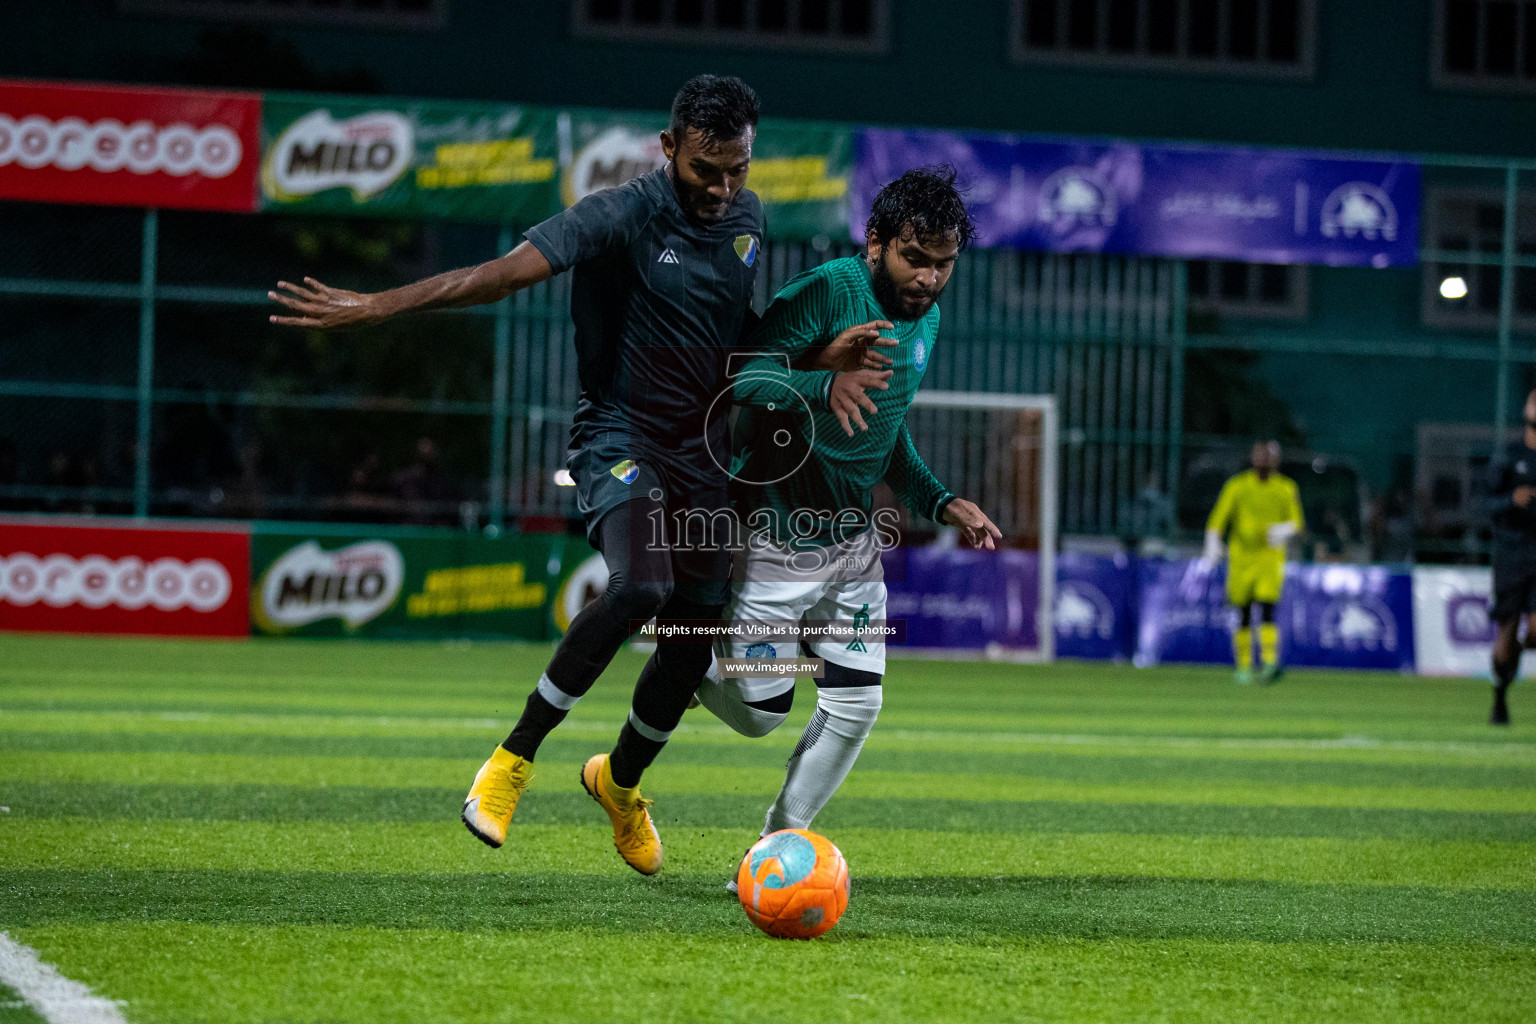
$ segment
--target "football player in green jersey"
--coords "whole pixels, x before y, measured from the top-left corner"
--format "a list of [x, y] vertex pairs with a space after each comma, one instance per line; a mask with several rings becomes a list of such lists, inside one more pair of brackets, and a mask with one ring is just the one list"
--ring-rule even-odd
[[824, 662], [816, 710], [790, 761], [785, 784], [767, 814], [764, 832], [808, 827], [850, 770], [881, 708], [886, 592], [879, 551], [892, 540], [891, 521], [872, 511], [872, 486], [884, 479], [914, 514], [960, 528], [973, 546], [991, 548], [1002, 536], [980, 508], [948, 491], [924, 465], [903, 422], [934, 351], [941, 317], [937, 301], [974, 229], [948, 168], [912, 170], [882, 188], [872, 207], [865, 255], [831, 261], [793, 279], [777, 294], [745, 348], [753, 355], [734, 373], [733, 400], [741, 408], [733, 433], [731, 501], [745, 528], [744, 543], [736, 545], [731, 603], [724, 617], [736, 632], [716, 645], [716, 661], [699, 689], [698, 701], [744, 736], [763, 736], [785, 721], [792, 704], [795, 672], [752, 671], [751, 662], [796, 658], [802, 647]]

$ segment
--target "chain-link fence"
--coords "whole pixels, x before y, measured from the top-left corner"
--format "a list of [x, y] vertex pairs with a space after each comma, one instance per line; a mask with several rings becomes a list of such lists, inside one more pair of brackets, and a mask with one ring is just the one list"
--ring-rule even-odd
[[[278, 279], [307, 275], [360, 291], [379, 289], [505, 253], [521, 237], [517, 228], [2, 204], [0, 224], [0, 510], [564, 528], [574, 511], [574, 493], [558, 483], [578, 391], [567, 278], [557, 278], [488, 308], [410, 317], [349, 335], [272, 327], [266, 293]], [[924, 386], [953, 391], [1054, 394], [1061, 422], [1060, 520], [1063, 533], [1127, 537], [1194, 535], [1223, 478], [1241, 466], [1255, 437], [1279, 437], [1301, 487], [1318, 556], [1383, 559], [1479, 557], [1486, 535], [1475, 514], [1475, 483], [1536, 364], [1536, 192], [1518, 189], [1523, 164], [1459, 162], [1427, 165], [1421, 267], [1403, 270], [1263, 267], [1123, 257], [976, 251], [963, 256], [942, 301], [943, 325]], [[774, 243], [764, 246], [758, 304], [799, 271], [855, 250], [847, 244]]]

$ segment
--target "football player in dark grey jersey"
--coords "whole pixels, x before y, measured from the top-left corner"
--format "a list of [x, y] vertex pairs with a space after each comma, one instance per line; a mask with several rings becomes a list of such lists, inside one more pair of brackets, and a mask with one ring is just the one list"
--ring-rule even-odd
[[[704, 75], [685, 82], [674, 101], [669, 129], [660, 136], [667, 165], [652, 173], [592, 195], [527, 232], [526, 240], [500, 259], [375, 294], [357, 294], [305, 278], [303, 285], [281, 282], [270, 297], [290, 311], [271, 322], [299, 327], [346, 328], [373, 324], [403, 313], [489, 303], [572, 269], [572, 306], [581, 390], [568, 459], [589, 538], [604, 555], [610, 574], [606, 592], [577, 616], [531, 694], [519, 723], [479, 770], [461, 814], [470, 832], [494, 848], [501, 845], [540, 743], [584, 695], [621, 646], [643, 623], [716, 622], [726, 600], [730, 569], [728, 530], [715, 537], [713, 511], [727, 514], [726, 471], [717, 455], [727, 451], [727, 364], [748, 317], [763, 232], [761, 203], [745, 186], [758, 119], [758, 98], [740, 79]], [[582, 770], [582, 783], [610, 816], [619, 853], [634, 869], [650, 875], [662, 866], [662, 846], [638, 788], [640, 777], [675, 728], [711, 658], [711, 637], [660, 643], [640, 675], [631, 712], [612, 753], [595, 755]]]
[[[1510, 724], [1506, 694], [1518, 673], [1522, 650], [1536, 647], [1536, 391], [1530, 392], [1524, 406], [1524, 435], [1521, 442], [1511, 446], [1490, 468], [1485, 500], [1493, 528], [1493, 581], [1494, 599], [1490, 614], [1497, 626], [1492, 658], [1494, 697], [1489, 723], [1496, 725]], [[1519, 634], [1522, 619], [1526, 627], [1523, 643]]]

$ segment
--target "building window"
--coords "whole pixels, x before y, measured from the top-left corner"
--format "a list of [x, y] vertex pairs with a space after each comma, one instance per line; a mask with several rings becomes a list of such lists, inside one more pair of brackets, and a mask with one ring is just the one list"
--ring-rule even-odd
[[1192, 312], [1210, 312], [1232, 317], [1300, 320], [1305, 319], [1308, 311], [1308, 280], [1306, 267], [1225, 261], [1187, 261], [1188, 298]]
[[[1497, 329], [1503, 273], [1497, 263], [1460, 262], [1454, 258], [1459, 252], [1499, 258], [1503, 247], [1504, 202], [1502, 192], [1455, 189], [1433, 189], [1427, 194], [1428, 237], [1442, 259], [1426, 260], [1423, 266], [1422, 303], [1424, 322], [1433, 326], [1487, 331]], [[1532, 266], [1517, 266], [1514, 272], [1513, 327], [1524, 333], [1536, 332], [1536, 192], [1522, 192], [1518, 198], [1516, 224], [1516, 256]]]
[[1502, 89], [1536, 90], [1536, 0], [1438, 0], [1435, 12], [1435, 43], [1433, 77], [1437, 84]]
[[1013, 56], [1018, 60], [1034, 63], [1072, 64], [1289, 77], [1311, 77], [1314, 62], [1315, 0], [1013, 0]]
[[352, 25], [415, 30], [441, 28], [445, 22], [448, 0], [118, 0], [119, 11], [131, 14], [164, 15], [215, 20], [264, 21]]
[[886, 49], [889, 0], [572, 0], [574, 33], [579, 37], [669, 42], [702, 45], [736, 45], [749, 47], [880, 53]]

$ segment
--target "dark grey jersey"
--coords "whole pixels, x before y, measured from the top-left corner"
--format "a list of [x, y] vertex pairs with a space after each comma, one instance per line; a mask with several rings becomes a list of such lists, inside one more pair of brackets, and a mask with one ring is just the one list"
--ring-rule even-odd
[[556, 274], [574, 268], [571, 302], [581, 393], [571, 440], [576, 449], [606, 434], [625, 434], [641, 446], [689, 462], [707, 463], [706, 443], [723, 452], [729, 401], [714, 401], [726, 388], [727, 359], [737, 342], [751, 298], [763, 230], [762, 204], [754, 193], [744, 190], [719, 222], [704, 225], [687, 218], [664, 168], [594, 194], [527, 232], [527, 238], [545, 256]]
[[1536, 451], [1521, 444], [1512, 445], [1489, 468], [1483, 500], [1493, 526], [1495, 559], [1536, 562], [1536, 502], [1522, 509], [1513, 502], [1514, 491], [1520, 487], [1536, 487]]

